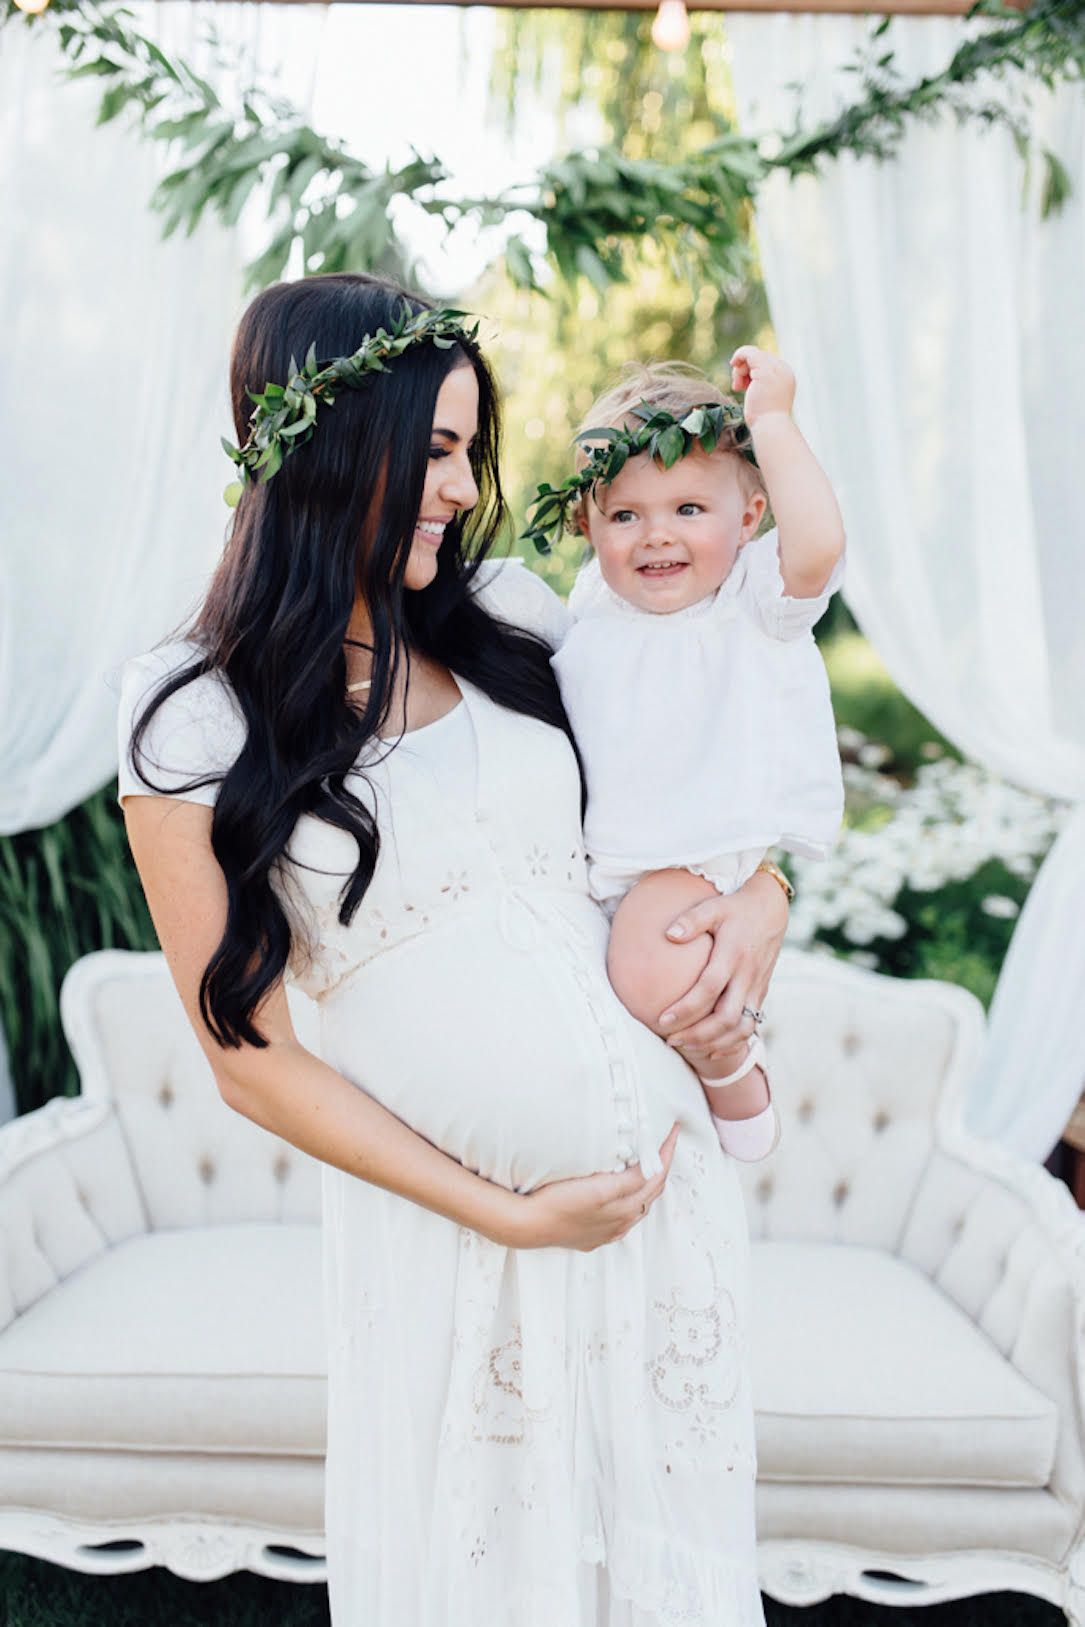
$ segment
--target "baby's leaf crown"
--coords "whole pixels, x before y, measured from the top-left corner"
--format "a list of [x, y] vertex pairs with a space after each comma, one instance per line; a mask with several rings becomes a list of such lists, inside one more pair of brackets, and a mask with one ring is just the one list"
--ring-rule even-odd
[[556, 488], [547, 483], [540, 484], [528, 512], [528, 524], [521, 536], [532, 542], [539, 553], [546, 554], [564, 530], [574, 530], [571, 517], [577, 503], [599, 483], [608, 484], [617, 477], [630, 457], [646, 451], [665, 468], [671, 468], [681, 457], [698, 447], [709, 453], [715, 449], [725, 431], [731, 431], [734, 449], [757, 467], [750, 434], [740, 407], [730, 402], [699, 403], [683, 409], [679, 416], [645, 401], [628, 410], [640, 423], [634, 428], [599, 427], [583, 430], [574, 439], [588, 448], [586, 465]]
[[262, 393], [245, 392], [255, 404], [245, 445], [238, 449], [222, 436], [223, 449], [238, 466], [238, 479], [225, 488], [224, 499], [230, 507], [236, 506], [246, 483], [261, 469], [260, 481], [265, 484], [279, 470], [285, 457], [312, 438], [318, 407], [332, 406], [340, 388], [360, 389], [375, 375], [388, 371], [387, 363], [415, 344], [427, 342], [445, 350], [460, 341], [471, 343], [477, 340], [478, 322], [469, 328], [459, 321], [469, 313], [449, 308], [413, 313], [407, 301], [388, 332], [382, 327], [364, 337], [355, 352], [318, 366], [315, 343], [310, 346], [301, 369], [291, 356], [289, 381], [285, 385], [266, 383]]

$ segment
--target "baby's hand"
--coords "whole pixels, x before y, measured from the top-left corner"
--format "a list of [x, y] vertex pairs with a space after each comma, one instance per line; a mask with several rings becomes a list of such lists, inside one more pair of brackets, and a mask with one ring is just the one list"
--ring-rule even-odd
[[779, 357], [751, 344], [737, 348], [730, 359], [733, 390], [746, 392], [742, 410], [747, 424], [752, 428], [759, 417], [772, 412], [790, 413], [795, 394], [795, 376], [790, 366]]

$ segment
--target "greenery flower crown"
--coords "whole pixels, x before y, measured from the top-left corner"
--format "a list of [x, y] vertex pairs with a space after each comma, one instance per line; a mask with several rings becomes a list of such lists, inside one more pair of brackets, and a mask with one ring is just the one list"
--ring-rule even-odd
[[521, 537], [532, 542], [540, 554], [547, 554], [564, 530], [573, 530], [572, 513], [579, 501], [599, 483], [608, 484], [616, 478], [630, 457], [645, 451], [667, 469], [698, 446], [708, 453], [714, 450], [727, 430], [733, 436], [733, 449], [757, 467], [750, 435], [741, 408], [732, 402], [696, 404], [684, 410], [681, 417], [644, 400], [629, 413], [640, 421], [639, 427], [628, 429], [605, 427], [585, 429], [574, 438], [577, 443], [604, 443], [590, 447], [584, 468], [556, 488], [545, 482], [539, 485], [528, 514], [528, 524]]
[[318, 405], [332, 406], [339, 388], [361, 389], [373, 375], [388, 371], [386, 363], [413, 345], [426, 341], [443, 350], [458, 342], [476, 342], [479, 323], [467, 328], [459, 320], [468, 314], [451, 308], [413, 312], [405, 300], [403, 311], [387, 332], [383, 327], [365, 336], [357, 349], [318, 368], [315, 342], [309, 349], [301, 369], [292, 356], [288, 384], [266, 383], [262, 393], [245, 392], [255, 404], [245, 445], [239, 449], [222, 436], [223, 449], [238, 466], [240, 477], [225, 488], [223, 496], [228, 506], [235, 507], [249, 478], [262, 468], [261, 483], [266, 483], [280, 468], [284, 458], [312, 437]]

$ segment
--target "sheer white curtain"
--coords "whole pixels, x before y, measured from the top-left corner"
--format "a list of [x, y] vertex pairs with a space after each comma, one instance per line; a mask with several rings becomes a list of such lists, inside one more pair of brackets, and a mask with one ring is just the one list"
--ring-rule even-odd
[[[1085, 413], [1085, 95], [1079, 85], [1051, 92], [1032, 87], [1038, 142], [1054, 148], [1069, 169], [1075, 192], [1063, 216], [1040, 221], [1038, 166], [1022, 199], [1022, 166], [1007, 132], [954, 122], [910, 126], [899, 156], [885, 164], [845, 157], [794, 183], [775, 175], [758, 196], [757, 226], [768, 296], [780, 349], [798, 371], [796, 415], [837, 486], [849, 534], [848, 602], [900, 687], [964, 752], [1021, 785], [1085, 803], [1085, 490], [1079, 469]], [[1017, 927], [992, 1009], [990, 1043], [969, 1102], [973, 1126], [1034, 1158], [1047, 1157], [1085, 1083], [1085, 812], [1079, 807], [1043, 867]], [[740, 120], [748, 133], [787, 128], [795, 107], [791, 82], [803, 85], [803, 125], [834, 112], [854, 98], [856, 77], [836, 71], [869, 35], [871, 22], [860, 17], [741, 14], [727, 22]], [[974, 22], [897, 16], [881, 40], [909, 81], [943, 67]]]
[[[120, 660], [160, 638], [196, 600], [223, 543], [229, 513], [220, 494], [231, 473], [218, 436], [232, 429], [225, 385], [230, 333], [242, 306], [240, 267], [258, 245], [206, 215], [190, 239], [180, 230], [166, 242], [147, 202], [157, 179], [179, 160], [159, 142], [145, 142], [125, 127], [126, 115], [99, 129], [93, 125], [102, 81], [63, 81], [56, 72], [62, 59], [48, 18], [27, 25], [19, 18], [0, 30], [0, 306], [5, 316], [5, 363], [0, 378], [0, 832], [11, 833], [51, 823], [108, 780], [115, 765], [115, 695], [106, 677]], [[204, 37], [210, 19], [226, 42], [244, 45], [257, 66], [286, 60], [292, 71], [283, 89], [305, 108], [311, 91], [325, 7], [144, 1], [134, 6], [136, 26], [228, 91]]]

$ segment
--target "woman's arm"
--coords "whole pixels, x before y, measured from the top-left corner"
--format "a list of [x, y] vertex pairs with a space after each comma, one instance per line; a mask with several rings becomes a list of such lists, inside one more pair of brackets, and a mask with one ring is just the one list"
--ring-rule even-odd
[[684, 911], [668, 928], [668, 936], [678, 941], [706, 932], [713, 934], [714, 946], [704, 971], [692, 988], [659, 1019], [669, 1043], [696, 1067], [698, 1061], [726, 1052], [755, 1031], [752, 1019], [741, 1014], [744, 1005], [758, 1010], [764, 1001], [786, 930], [789, 906], [785, 893], [777, 881], [764, 872], [755, 872], [735, 894], [713, 897]]
[[202, 803], [131, 794], [123, 803], [128, 835], [156, 932], [187, 1015], [211, 1067], [220, 1093], [227, 1105], [314, 1157], [403, 1197], [508, 1247], [560, 1246], [588, 1250], [621, 1236], [642, 1217], [662, 1189], [671, 1157], [664, 1155], [664, 1173], [646, 1181], [638, 1167], [549, 1184], [528, 1195], [517, 1194], [472, 1172], [434, 1146], [298, 1041], [281, 980], [253, 1016], [268, 1045], [221, 1048], [203, 1021], [197, 1001], [202, 972], [222, 937], [226, 918], [226, 881], [210, 845], [212, 809]]

